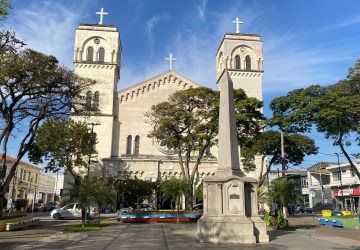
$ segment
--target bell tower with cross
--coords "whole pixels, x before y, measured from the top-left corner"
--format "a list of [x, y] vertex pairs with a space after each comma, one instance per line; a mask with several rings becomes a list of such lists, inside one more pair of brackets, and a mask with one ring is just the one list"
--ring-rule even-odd
[[120, 35], [118, 29], [115, 25], [110, 25], [106, 24], [106, 17], [108, 14], [102, 7], [100, 11], [93, 14], [99, 15], [99, 21], [94, 24], [80, 24], [76, 30], [75, 37], [74, 55], [73, 59], [75, 71], [79, 76], [85, 77], [96, 80], [96, 84], [91, 89], [82, 94], [86, 100], [86, 104], [93, 110], [96, 109], [95, 113], [85, 118], [78, 117], [79, 120], [85, 120], [90, 124], [101, 124], [101, 126], [92, 127], [100, 140], [96, 147], [99, 157], [107, 157], [111, 155], [112, 147], [110, 142], [112, 142], [114, 122], [116, 115], [117, 101], [115, 97], [117, 90], [117, 84], [120, 78], [121, 52], [121, 44]]
[[244, 23], [237, 17], [236, 20], [232, 21], [236, 26], [236, 32], [232, 33], [226, 33], [220, 45], [216, 55], [216, 65], [217, 79], [220, 78], [225, 68], [227, 67], [229, 75], [234, 85], [234, 89], [241, 88], [245, 91], [248, 96], [257, 98], [258, 100], [262, 100], [262, 86], [263, 64], [263, 56], [262, 47], [263, 43], [259, 35], [240, 33], [240, 24]]

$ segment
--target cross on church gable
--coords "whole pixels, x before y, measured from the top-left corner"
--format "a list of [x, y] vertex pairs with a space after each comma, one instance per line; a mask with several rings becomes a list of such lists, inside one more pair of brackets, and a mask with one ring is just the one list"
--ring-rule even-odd
[[172, 70], [172, 61], [176, 61], [177, 59], [172, 57], [172, 53], [171, 52], [169, 58], [164, 58], [165, 60], [169, 60], [170, 61], [170, 65], [169, 66], [170, 70]]
[[102, 7], [100, 12], [96, 12], [96, 15], [100, 15], [100, 18], [99, 25], [102, 25], [103, 23], [103, 17], [104, 15], [108, 15], [108, 13], [103, 11], [105, 10], [103, 9]]

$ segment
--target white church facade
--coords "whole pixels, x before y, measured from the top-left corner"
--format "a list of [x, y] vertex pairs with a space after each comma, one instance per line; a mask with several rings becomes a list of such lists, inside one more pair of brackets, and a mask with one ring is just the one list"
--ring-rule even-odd
[[[146, 121], [145, 113], [150, 110], [152, 105], [168, 100], [168, 97], [176, 91], [199, 87], [200, 85], [170, 68], [170, 70], [121, 90], [116, 89], [121, 75], [121, 59], [122, 49], [119, 31], [116, 26], [103, 24], [101, 15], [100, 24], [82, 24], [76, 29], [74, 55], [75, 72], [81, 76], [94, 79], [98, 82], [91, 90], [84, 94], [87, 101], [98, 108], [98, 113], [87, 117], [73, 117], [73, 119], [85, 120], [97, 135], [98, 143], [96, 147], [97, 154], [90, 166], [90, 175], [96, 175], [104, 177], [114, 176], [119, 177], [125, 174], [152, 181], [173, 176], [180, 177], [181, 171], [178, 161], [178, 156], [171, 151], [161, 146], [156, 140], [147, 136], [152, 128]], [[262, 42], [259, 35], [240, 33], [238, 29], [236, 33], [225, 33], [215, 56], [217, 79], [226, 66], [235, 88], [243, 88], [249, 96], [262, 100], [262, 85], [263, 65]], [[213, 176], [217, 167], [217, 148], [215, 147], [210, 150], [214, 157], [204, 157], [200, 165], [194, 185], [198, 185], [204, 176]], [[258, 177], [256, 171], [249, 176]], [[64, 178], [70, 178], [69, 174]]]

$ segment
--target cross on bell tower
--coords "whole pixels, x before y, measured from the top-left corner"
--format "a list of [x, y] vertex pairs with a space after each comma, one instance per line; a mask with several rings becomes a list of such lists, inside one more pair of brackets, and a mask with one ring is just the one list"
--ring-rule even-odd
[[240, 33], [240, 24], [243, 24], [242, 20], [241, 22], [240, 19], [237, 17], [235, 21], [233, 21], [231, 22], [236, 24], [236, 33]]
[[100, 12], [96, 12], [96, 15], [100, 15], [100, 18], [99, 25], [102, 25], [103, 23], [103, 17], [104, 15], [108, 15], [108, 12], [104, 12], [104, 10], [102, 7]]

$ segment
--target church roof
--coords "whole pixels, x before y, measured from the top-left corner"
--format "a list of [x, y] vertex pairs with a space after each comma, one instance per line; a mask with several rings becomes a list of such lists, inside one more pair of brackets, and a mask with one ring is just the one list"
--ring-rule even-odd
[[149, 91], [153, 90], [158, 87], [165, 84], [176, 84], [183, 87], [183, 89], [191, 88], [192, 87], [196, 88], [197, 87], [201, 87], [200, 85], [189, 79], [172, 70], [170, 70], [165, 72], [148, 79], [129, 87], [122, 90], [118, 91], [118, 97], [120, 102], [139, 95]]

